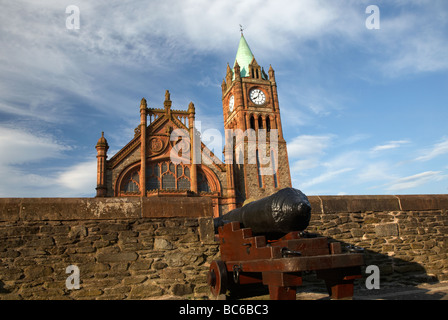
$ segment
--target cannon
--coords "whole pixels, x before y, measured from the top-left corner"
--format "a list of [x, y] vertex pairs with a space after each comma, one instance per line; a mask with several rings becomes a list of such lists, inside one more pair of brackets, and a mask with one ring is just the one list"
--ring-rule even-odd
[[340, 242], [332, 241], [326, 237], [310, 233], [305, 230], [309, 225], [311, 214], [311, 206], [306, 196], [299, 190], [291, 188], [285, 188], [270, 196], [250, 203], [240, 208], [235, 209], [220, 217], [214, 219], [216, 239], [220, 244], [220, 260], [212, 260], [207, 277], [207, 282], [214, 297], [218, 297], [225, 294], [230, 287], [237, 288], [241, 285], [259, 283], [268, 286], [271, 300], [296, 300], [296, 288], [302, 284], [302, 273], [311, 271], [315, 272], [318, 279], [323, 279], [331, 299], [343, 299], [352, 297], [354, 289], [354, 280], [362, 277], [361, 267], [364, 263], [362, 253], [358, 251], [343, 252]]
[[251, 202], [240, 208], [235, 209], [220, 217], [214, 219], [215, 232], [227, 222], [236, 221], [240, 222], [242, 227], [246, 227], [251, 228], [253, 234], [263, 234], [267, 237], [274, 237], [294, 231], [303, 231], [308, 227], [311, 215], [311, 207], [306, 195], [299, 190], [292, 188], [285, 188], [267, 197], [256, 201]]

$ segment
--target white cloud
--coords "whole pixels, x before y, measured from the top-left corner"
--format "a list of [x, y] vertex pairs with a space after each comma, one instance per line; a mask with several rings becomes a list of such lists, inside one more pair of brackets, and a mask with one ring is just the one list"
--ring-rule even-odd
[[319, 167], [319, 160], [317, 159], [309, 158], [311, 159], [307, 159], [295, 161], [291, 163], [291, 171], [293, 174], [296, 173], [300, 174], [307, 170], [309, 170], [317, 167], [318, 165]]
[[430, 149], [426, 150], [423, 152], [424, 154], [416, 158], [416, 160], [421, 161], [427, 161], [444, 154], [448, 154], [448, 138], [444, 138], [442, 141], [436, 144]]
[[400, 14], [392, 16], [387, 16], [383, 15], [381, 19], [381, 36], [377, 37], [378, 42], [374, 46], [382, 48], [384, 53], [378, 61], [379, 66], [384, 74], [394, 77], [399, 76], [403, 74], [442, 71], [448, 69], [448, 45], [445, 32], [447, 25], [447, 12], [446, 1], [433, 1], [430, 6], [426, 1], [414, 1], [412, 5], [407, 0], [399, 10]]
[[397, 179], [389, 184], [386, 190], [393, 191], [393, 192], [397, 191], [401, 191], [414, 188], [431, 182], [438, 181], [448, 178], [448, 175], [442, 175], [440, 171], [427, 171], [418, 174], [402, 178]]
[[4, 165], [25, 164], [30, 162], [34, 162], [50, 158], [59, 157], [63, 151], [70, 150], [71, 148], [60, 143], [50, 136], [43, 134], [34, 133], [26, 131], [23, 129], [16, 129], [4, 125], [0, 127], [0, 165], [6, 166]]
[[96, 185], [97, 161], [95, 159], [80, 163], [66, 169], [66, 171], [62, 172], [56, 180], [56, 182], [61, 184], [63, 186], [68, 188], [78, 194], [92, 193], [95, 189]]
[[0, 197], [7, 197], [76, 196], [94, 194], [94, 189], [96, 185], [96, 159], [81, 163], [65, 169], [47, 168], [41, 168], [36, 171], [31, 168], [36, 168], [36, 164], [41, 164], [52, 159], [66, 159], [65, 153], [73, 148], [64, 145], [53, 137], [49, 135], [40, 133], [34, 133], [1, 125], [0, 128], [0, 175], [2, 178], [0, 185]]
[[372, 152], [374, 153], [380, 151], [398, 148], [402, 145], [405, 144], [409, 143], [411, 141], [405, 140], [400, 140], [398, 141], [391, 141], [383, 145], [379, 145], [372, 148], [371, 151]]
[[328, 171], [316, 177], [309, 180], [303, 181], [305, 182], [300, 183], [300, 187], [303, 188], [308, 188], [317, 184], [320, 184], [331, 180], [342, 174], [353, 170], [353, 168], [344, 168], [338, 170], [332, 171]]
[[366, 161], [365, 165], [359, 168], [359, 172], [357, 176], [357, 179], [362, 182], [372, 182], [385, 181], [389, 181], [396, 178], [396, 174], [394, 172], [393, 166], [387, 161], [382, 161], [378, 162], [370, 163]]
[[[122, 113], [126, 111], [121, 100], [117, 101], [115, 90], [118, 86], [132, 90], [146, 90], [151, 83], [144, 83], [123, 72], [123, 68], [160, 74], [175, 70], [177, 62], [185, 64], [210, 52], [232, 58], [237, 45], [238, 25], [243, 23], [250, 38], [250, 43], [254, 52], [263, 52], [264, 59], [271, 61], [280, 55], [297, 58], [305, 53], [307, 40], [327, 50], [346, 44], [364, 49], [369, 48], [376, 54], [373, 58], [385, 65], [384, 70], [406, 70], [429, 71], [444, 70], [448, 64], [447, 45], [442, 31], [431, 32], [446, 24], [443, 16], [444, 8], [440, 3], [432, 9], [416, 12], [404, 13], [394, 18], [388, 17], [382, 20], [382, 35], [366, 45], [366, 41], [364, 22], [366, 16], [357, 1], [347, 1], [342, 4], [331, 1], [271, 1], [249, 0], [237, 5], [228, 1], [188, 0], [176, 1], [172, 0], [144, 2], [126, 1], [77, 1], [81, 16], [81, 30], [69, 31], [65, 26], [66, 15], [65, 7], [74, 3], [70, 1], [46, 1], [18, 0], [2, 4], [0, 19], [2, 51], [0, 58], [0, 111], [22, 116], [34, 117], [53, 122], [68, 121], [74, 110], [69, 95], [83, 99], [95, 108]], [[336, 106], [334, 97], [326, 97], [327, 89], [322, 94], [318, 92], [305, 93], [305, 105], [316, 115], [327, 115]], [[429, 23], [425, 30], [416, 32], [415, 23]], [[386, 57], [376, 55], [378, 47], [388, 48]], [[158, 81], [151, 80], [153, 85], [159, 85]], [[201, 85], [207, 85], [209, 81], [203, 81]], [[286, 105], [282, 112], [287, 112]]]
[[325, 154], [325, 150], [329, 147], [332, 140], [334, 136], [330, 134], [326, 135], [321, 135], [317, 136], [309, 135], [301, 135], [294, 138], [289, 142], [287, 147], [288, 151], [288, 157], [301, 159], [308, 158], [314, 158]]

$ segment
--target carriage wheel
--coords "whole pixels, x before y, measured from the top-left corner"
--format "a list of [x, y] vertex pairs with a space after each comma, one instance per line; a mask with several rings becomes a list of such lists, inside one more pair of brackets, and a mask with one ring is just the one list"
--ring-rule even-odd
[[220, 260], [213, 260], [210, 266], [209, 272], [207, 276], [207, 282], [210, 287], [212, 293], [216, 298], [221, 294], [225, 294], [227, 289], [227, 271], [226, 266], [224, 262]]

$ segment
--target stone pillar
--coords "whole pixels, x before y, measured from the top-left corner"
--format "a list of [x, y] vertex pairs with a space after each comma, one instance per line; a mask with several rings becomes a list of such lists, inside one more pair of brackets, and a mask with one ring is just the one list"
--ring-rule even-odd
[[226, 176], [227, 190], [227, 196], [229, 199], [229, 210], [232, 210], [236, 208], [236, 197], [235, 186], [234, 167], [233, 150], [234, 146], [233, 145], [233, 135], [229, 132], [225, 132], [226, 136], [225, 138], [226, 144], [225, 149], [230, 151], [225, 153]]
[[277, 129], [276, 124], [275, 116], [270, 115], [272, 116], [269, 117], [270, 121], [270, 125], [271, 129]]
[[250, 127], [250, 113], [249, 115], [246, 111], [244, 115], [245, 119], [245, 130], [248, 130]]
[[197, 139], [195, 129], [194, 123], [195, 119], [195, 108], [193, 102], [190, 102], [188, 110], [189, 127], [190, 143], [190, 162], [191, 160], [190, 174], [191, 184], [190, 188], [192, 192], [196, 193], [198, 192], [197, 173], [197, 164], [199, 159], [197, 159], [198, 155], [200, 157], [201, 155], [200, 150], [201, 152], [201, 147], [199, 139]]
[[140, 175], [139, 179], [140, 189], [140, 193], [142, 197], [146, 197], [146, 149], [147, 141], [146, 137], [147, 119], [147, 103], [144, 97], [141, 101], [140, 110], [141, 121], [140, 126], [140, 130], [141, 156]]
[[102, 135], [98, 142], [96, 146], [97, 154], [97, 178], [96, 197], [105, 197], [107, 193], [106, 180], [106, 166], [107, 152], [109, 148], [107, 141], [104, 136], [104, 132], [102, 132]]

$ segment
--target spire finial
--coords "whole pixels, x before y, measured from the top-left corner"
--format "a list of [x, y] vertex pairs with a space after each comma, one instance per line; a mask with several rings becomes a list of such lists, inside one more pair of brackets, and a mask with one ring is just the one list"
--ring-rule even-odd
[[242, 37], [243, 35], [243, 33], [244, 29], [242, 25], [240, 24], [239, 24], [241, 35]]

